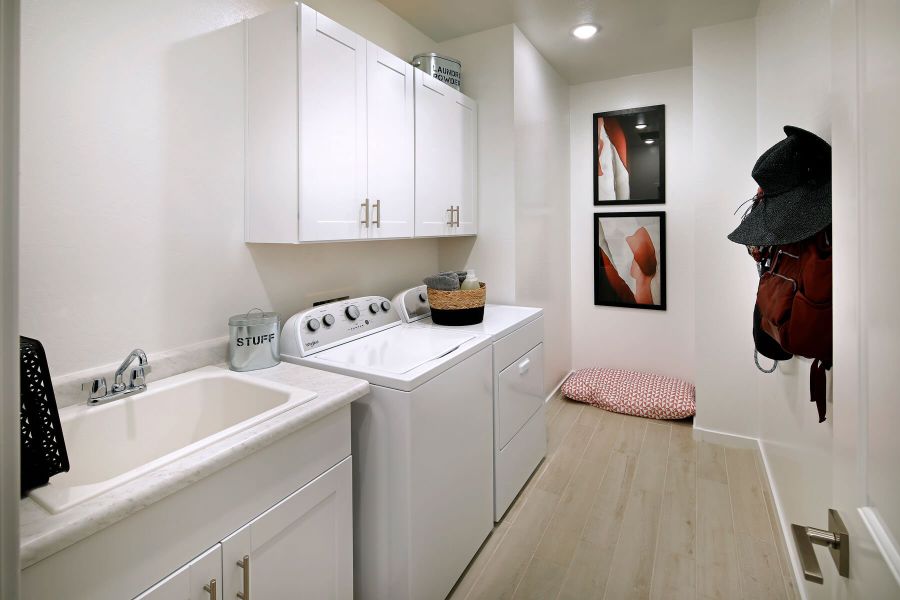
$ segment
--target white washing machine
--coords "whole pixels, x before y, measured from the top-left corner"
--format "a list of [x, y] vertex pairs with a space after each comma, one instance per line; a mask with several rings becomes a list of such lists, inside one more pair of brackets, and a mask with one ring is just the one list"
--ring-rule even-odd
[[492, 343], [492, 353], [494, 441], [494, 519], [499, 521], [545, 455], [547, 448], [543, 367], [543, 310], [539, 308], [486, 304], [483, 323], [464, 326], [443, 326], [434, 324], [431, 320], [425, 285], [403, 291], [395, 297], [393, 303], [401, 319], [412, 326], [428, 327], [432, 329], [489, 336]]
[[489, 337], [469, 331], [441, 331], [403, 324], [385, 297], [366, 297], [319, 306], [293, 315], [285, 324], [280, 341], [282, 360], [366, 379], [371, 383], [371, 393], [351, 405], [354, 500], [354, 594], [356, 598], [435, 600], [444, 599], [493, 527], [492, 430], [492, 352]]

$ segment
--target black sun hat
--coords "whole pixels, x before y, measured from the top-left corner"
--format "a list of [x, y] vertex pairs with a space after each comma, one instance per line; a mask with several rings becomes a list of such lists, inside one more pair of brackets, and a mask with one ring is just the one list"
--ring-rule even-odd
[[760, 156], [753, 169], [752, 176], [762, 191], [739, 225], [728, 237], [731, 241], [748, 246], [764, 246], [790, 244], [810, 237], [831, 223], [831, 146], [815, 134], [797, 127], [785, 126], [784, 131], [787, 137], [770, 148]]

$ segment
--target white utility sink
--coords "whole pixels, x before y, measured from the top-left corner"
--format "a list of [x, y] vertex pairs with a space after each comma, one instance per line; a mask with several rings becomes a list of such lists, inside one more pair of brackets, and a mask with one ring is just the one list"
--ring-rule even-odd
[[262, 380], [251, 376], [214, 367], [206, 367], [149, 384], [147, 391], [99, 406], [75, 406], [59, 411], [71, 470], [52, 477], [49, 484], [30, 492], [30, 497], [52, 513], [58, 513], [216, 442], [315, 398], [315, 393]]

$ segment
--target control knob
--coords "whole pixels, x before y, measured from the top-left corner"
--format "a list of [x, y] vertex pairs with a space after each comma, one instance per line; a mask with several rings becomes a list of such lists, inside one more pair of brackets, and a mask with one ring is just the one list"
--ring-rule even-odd
[[369, 309], [372, 314], [377, 314], [379, 311], [379, 305], [374, 302], [369, 305]]
[[424, 303], [425, 302], [427, 301], [427, 297], [426, 293], [422, 292], [421, 291], [418, 295], [420, 301]]
[[346, 308], [345, 315], [351, 320], [356, 320], [360, 315], [359, 310], [355, 305], [351, 305]]
[[335, 323], [335, 319], [333, 315], [329, 313], [330, 314], [325, 314], [322, 319], [323, 323], [327, 326], [329, 327], [333, 325]]
[[310, 331], [314, 332], [318, 330], [320, 328], [320, 324], [319, 320], [315, 318], [311, 318], [307, 323], [307, 327]]
[[391, 306], [390, 302], [386, 300], [385, 300], [381, 302], [381, 306], [382, 310], [386, 312], [390, 310]]

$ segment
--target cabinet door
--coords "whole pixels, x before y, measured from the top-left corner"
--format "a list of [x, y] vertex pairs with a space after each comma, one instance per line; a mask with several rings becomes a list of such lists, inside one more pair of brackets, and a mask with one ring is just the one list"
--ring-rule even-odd
[[459, 157], [454, 158], [448, 138], [453, 131], [451, 120], [453, 101], [450, 96], [451, 88], [417, 69], [414, 74], [415, 80], [415, 236], [422, 237], [450, 235], [450, 209], [455, 202], [453, 178], [459, 170]]
[[348, 240], [367, 237], [362, 206], [366, 199], [366, 44], [362, 37], [302, 4], [301, 10], [300, 75], [300, 241]]
[[367, 92], [368, 154], [367, 159], [368, 181], [368, 197], [372, 205], [368, 238], [412, 237], [414, 212], [414, 129], [413, 66], [369, 42], [367, 49]]
[[221, 544], [218, 544], [134, 599], [136, 600], [223, 600], [221, 580], [222, 562]]
[[349, 457], [258, 517], [222, 542], [224, 586], [224, 597], [233, 599], [247, 584], [254, 600], [281, 600], [286, 598], [351, 599], [353, 594], [353, 570], [352, 481], [351, 458]]
[[473, 101], [452, 88], [428, 75], [416, 70], [415, 151], [416, 236], [467, 235], [476, 233], [477, 217], [477, 181], [476, 164], [477, 108]]

